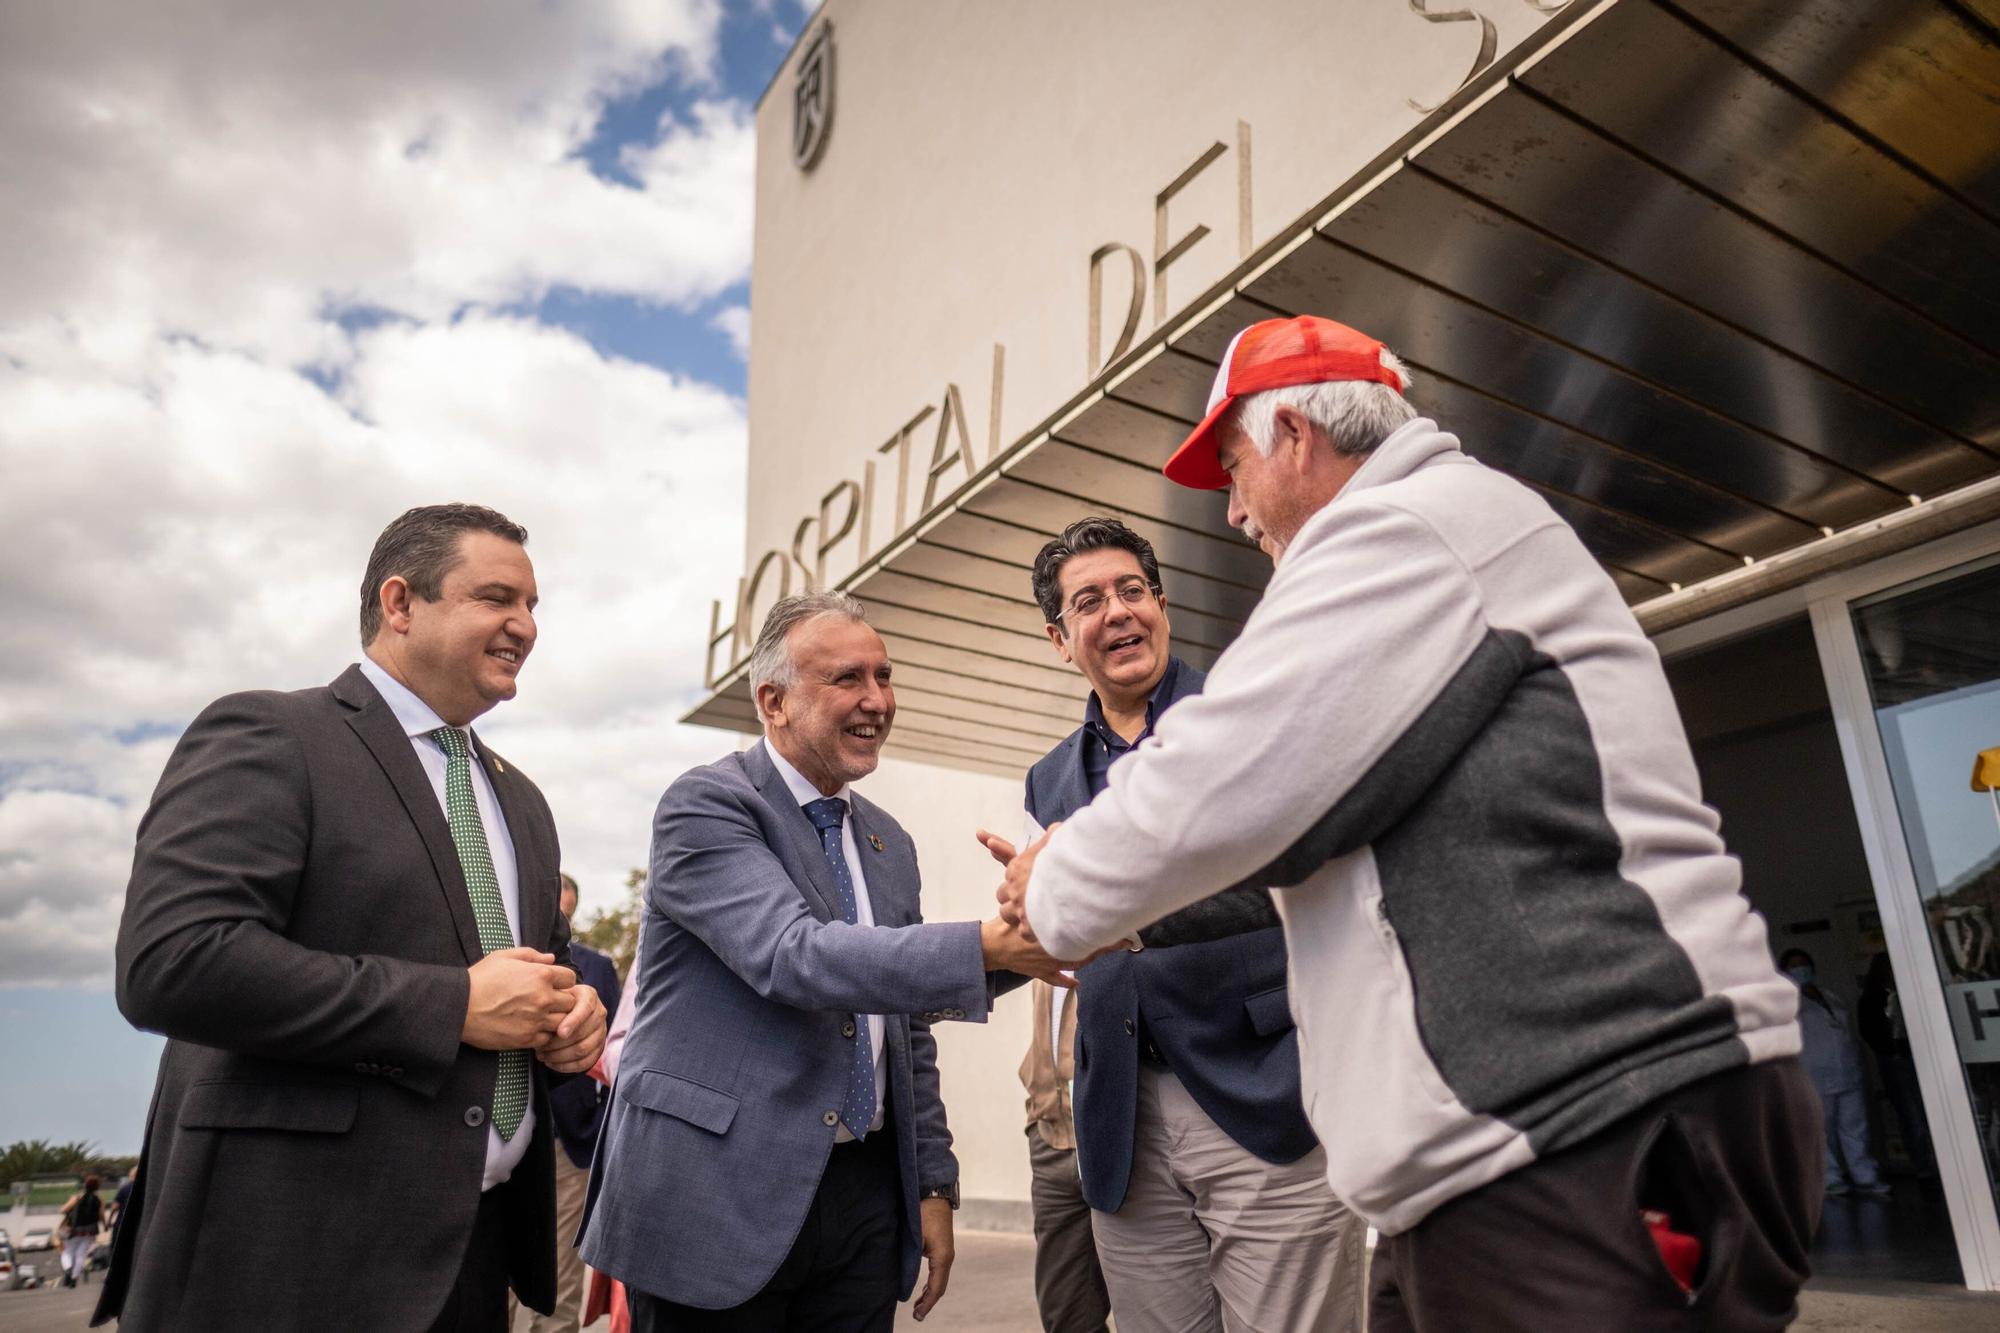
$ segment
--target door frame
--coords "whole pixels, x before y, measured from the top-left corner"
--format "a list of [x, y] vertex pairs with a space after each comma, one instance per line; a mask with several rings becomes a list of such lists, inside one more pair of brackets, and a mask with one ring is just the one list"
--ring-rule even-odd
[[1827, 575], [1809, 583], [1662, 633], [1653, 640], [1663, 659], [1711, 646], [1804, 613], [1812, 628], [1887, 949], [1899, 980], [1905, 1019], [1953, 1231], [1967, 1285], [1974, 1290], [2000, 1290], [2000, 1213], [1988, 1177], [1946, 1005], [1942, 979], [1931, 943], [1870, 697], [1851, 611], [1855, 601], [1959, 567], [2000, 559], [2000, 522], [1988, 522], [1904, 551]]

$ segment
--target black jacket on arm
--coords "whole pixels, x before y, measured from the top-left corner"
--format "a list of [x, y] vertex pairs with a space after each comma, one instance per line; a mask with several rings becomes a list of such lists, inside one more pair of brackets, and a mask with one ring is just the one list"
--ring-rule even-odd
[[[559, 1148], [578, 1169], [588, 1170], [601, 1130], [606, 1103], [604, 1086], [590, 1077], [576, 1077], [558, 1082], [550, 1091], [550, 1110]], [[614, 961], [603, 952], [574, 941], [571, 946], [572, 962], [580, 982], [594, 988], [603, 1001], [609, 1025], [616, 1021], [622, 986]]]
[[[167, 1035], [139, 1169], [93, 1323], [119, 1317], [126, 1333], [160, 1330], [425, 1329], [440, 1312], [457, 1274], [480, 1200], [497, 1055], [459, 1043], [469, 992], [467, 968], [483, 956], [468, 891], [437, 795], [396, 716], [356, 666], [325, 688], [231, 695], [206, 708], [178, 742], [142, 823], [117, 945], [118, 1004], [134, 1025]], [[516, 852], [521, 940], [569, 961], [568, 929], [558, 910], [558, 844], [550, 809], [533, 783], [474, 738]], [[554, 1297], [553, 1145], [543, 1065], [532, 1063], [536, 1127], [526, 1155], [503, 1186], [510, 1282], [526, 1304], [547, 1311]]]

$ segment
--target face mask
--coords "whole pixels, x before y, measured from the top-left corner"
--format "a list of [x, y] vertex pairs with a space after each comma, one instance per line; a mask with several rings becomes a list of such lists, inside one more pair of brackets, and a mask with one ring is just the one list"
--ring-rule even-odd
[[1815, 970], [1812, 964], [1798, 964], [1786, 970], [1786, 974], [1794, 983], [1802, 988], [1807, 985], [1812, 984], [1815, 974]]

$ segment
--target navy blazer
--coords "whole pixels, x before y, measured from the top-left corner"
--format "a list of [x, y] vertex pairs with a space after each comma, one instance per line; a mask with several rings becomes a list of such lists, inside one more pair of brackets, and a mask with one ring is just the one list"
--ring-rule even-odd
[[[604, 1110], [603, 1087], [594, 1078], [578, 1077], [551, 1088], [550, 1108], [558, 1143], [567, 1157], [577, 1168], [588, 1169], [600, 1131]], [[608, 1026], [616, 1017], [622, 986], [612, 959], [594, 948], [573, 942], [571, 946], [572, 962], [580, 983], [592, 986], [605, 1005]]]
[[883, 1014], [886, 1047], [885, 1129], [895, 1140], [903, 1209], [898, 1296], [914, 1289], [920, 1262], [919, 1190], [956, 1186], [958, 1170], [941, 1098], [931, 1023], [946, 1019], [984, 1022], [995, 994], [1020, 980], [985, 972], [977, 922], [922, 923], [916, 846], [892, 817], [857, 792], [848, 794], [876, 926], [849, 926], [840, 917], [837, 888], [818, 836], [761, 743], [683, 774], [658, 805], [645, 895], [632, 1017], [585, 1199], [580, 1249], [587, 1263], [635, 1288], [681, 1304], [716, 1310], [741, 1304], [766, 1286], [798, 1236], [827, 1166], [851, 1064], [858, 1014]]
[[[1084, 1197], [1092, 1208], [1113, 1213], [1121, 1207], [1129, 1183], [1134, 1138], [1140, 1022], [1197, 1104], [1237, 1143], [1263, 1161], [1294, 1162], [1318, 1144], [1302, 1105], [1296, 1032], [1289, 1008], [1283, 927], [1273, 926], [1209, 942], [1108, 954], [1078, 972], [1074, 1116]], [[1091, 801], [1081, 726], [1033, 766], [1026, 780], [1026, 804], [1029, 815], [1044, 827], [1073, 813]], [[1205, 674], [1181, 663], [1155, 715], [1202, 689]]]

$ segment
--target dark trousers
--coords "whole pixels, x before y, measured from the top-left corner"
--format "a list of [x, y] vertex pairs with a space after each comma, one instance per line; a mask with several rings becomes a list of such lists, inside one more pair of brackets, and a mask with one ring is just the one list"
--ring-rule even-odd
[[506, 1333], [508, 1284], [501, 1186], [483, 1192], [457, 1278], [438, 1318], [431, 1325], [430, 1333]]
[[1083, 1197], [1075, 1150], [1050, 1147], [1036, 1124], [1027, 1129], [1032, 1176], [1031, 1193], [1036, 1244], [1034, 1287], [1044, 1333], [1104, 1333], [1111, 1306], [1095, 1248], [1090, 1209]]
[[902, 1219], [901, 1186], [894, 1130], [887, 1125], [860, 1142], [836, 1145], [794, 1244], [767, 1285], [742, 1305], [719, 1311], [681, 1305], [646, 1292], [627, 1289], [634, 1333], [778, 1333], [891, 1333], [899, 1296]]
[[[1442, 1205], [1409, 1231], [1379, 1241], [1370, 1282], [1369, 1333], [1548, 1333], [1570, 1330], [1666, 1331], [1782, 1329], [1793, 1320], [1823, 1193], [1823, 1150], [1817, 1097], [1798, 1060], [1789, 1059], [1726, 1072], [1682, 1088], [1587, 1140]], [[1646, 1207], [1670, 1213], [1674, 1229], [1697, 1236], [1703, 1248], [1692, 1296], [1679, 1290], [1640, 1217]]]

